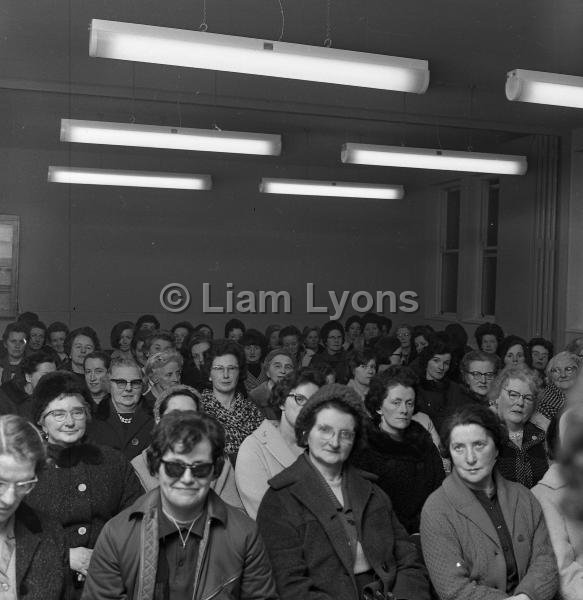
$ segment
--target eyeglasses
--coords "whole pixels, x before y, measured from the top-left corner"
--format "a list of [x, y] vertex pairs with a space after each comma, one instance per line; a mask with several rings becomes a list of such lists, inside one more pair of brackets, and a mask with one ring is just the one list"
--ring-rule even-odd
[[376, 364], [362, 364], [358, 366], [364, 370], [376, 371]]
[[532, 394], [522, 394], [514, 390], [510, 390], [505, 388], [505, 390], [512, 401], [516, 401], [520, 399], [524, 400], [525, 403], [530, 403], [534, 402], [534, 398]]
[[328, 441], [332, 439], [337, 433], [338, 437], [341, 442], [350, 443], [354, 441], [355, 435], [355, 431], [345, 430], [340, 430], [336, 432], [333, 427], [326, 425], [318, 425], [316, 428], [319, 435], [322, 439]]
[[180, 479], [188, 468], [189, 469], [192, 477], [195, 478], [207, 478], [212, 472], [214, 468], [214, 463], [207, 463], [189, 464], [181, 462], [161, 460], [162, 464], [164, 465], [164, 469], [167, 476], [174, 479]]
[[239, 367], [237, 366], [226, 366], [219, 365], [211, 367], [211, 370], [218, 374], [219, 373], [230, 375], [232, 373], [239, 371]]
[[9, 482], [0, 480], [0, 496], [2, 496], [12, 487], [13, 487], [15, 495], [21, 497], [26, 495], [30, 493], [33, 489], [38, 481], [37, 477], [33, 478], [35, 479], [25, 481], [17, 482]]
[[127, 379], [110, 379], [110, 382], [116, 385], [118, 390], [123, 391], [129, 386], [135, 390], [140, 389], [143, 385], [143, 380], [141, 379], [125, 380]]
[[575, 366], [569, 366], [562, 369], [558, 367], [555, 367], [550, 370], [550, 373], [554, 376], [558, 376], [565, 375], [569, 376], [572, 375], [577, 372], [577, 367]]
[[482, 379], [483, 377], [488, 381], [492, 380], [495, 376], [495, 372], [490, 372], [470, 371], [466, 371], [474, 380], [478, 381]]
[[301, 394], [291, 393], [290, 392], [287, 396], [293, 398], [298, 406], [302, 407], [303, 406], [307, 403], [308, 399], [307, 397]]
[[76, 407], [69, 411], [62, 409], [58, 409], [47, 412], [44, 416], [52, 416], [56, 421], [61, 422], [65, 421], [65, 420], [69, 414], [75, 420], [81, 420], [86, 418], [87, 414], [85, 408], [80, 407]]

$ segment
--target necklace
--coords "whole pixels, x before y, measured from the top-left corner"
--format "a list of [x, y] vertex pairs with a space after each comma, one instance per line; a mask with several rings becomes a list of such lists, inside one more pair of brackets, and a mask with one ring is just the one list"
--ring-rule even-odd
[[[201, 515], [202, 513], [198, 515], [192, 520], [185, 536], [183, 536], [180, 524], [181, 522], [177, 521], [173, 516], [166, 511], [167, 510], [162, 509], [163, 513], [173, 522], [178, 531], [183, 549], [185, 548], [188, 538], [188, 537], [192, 530], [194, 525]], [[182, 522], [183, 526], [186, 526], [186, 523]]]
[[509, 438], [513, 440], [520, 439], [523, 435], [523, 430], [516, 432], [510, 432], [509, 434]]
[[129, 424], [132, 423], [133, 415], [129, 417], [124, 417], [119, 413], [117, 413], [119, 418], [121, 422], [125, 424]]

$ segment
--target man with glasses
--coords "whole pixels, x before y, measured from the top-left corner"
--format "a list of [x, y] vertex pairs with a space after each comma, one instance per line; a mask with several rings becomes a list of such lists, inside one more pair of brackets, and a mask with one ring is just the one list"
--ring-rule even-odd
[[100, 403], [95, 411], [95, 418], [89, 426], [89, 437], [93, 442], [103, 444], [121, 450], [130, 461], [139, 454], [151, 443], [151, 431], [154, 425], [153, 416], [142, 395], [144, 384], [140, 368], [132, 359], [119, 358], [112, 361], [108, 371], [110, 383], [111, 396]]
[[149, 472], [158, 478], [160, 485], [141, 498], [105, 525], [96, 544], [82, 598], [88, 600], [116, 600], [120, 598], [163, 598], [167, 600], [182, 600], [186, 598], [227, 598], [246, 600], [268, 600], [277, 598], [270, 565], [255, 524], [239, 510], [224, 503], [210, 488], [211, 482], [221, 471], [224, 452], [224, 429], [214, 418], [200, 413], [188, 412], [171, 412], [164, 415], [154, 431], [152, 444], [147, 454]]

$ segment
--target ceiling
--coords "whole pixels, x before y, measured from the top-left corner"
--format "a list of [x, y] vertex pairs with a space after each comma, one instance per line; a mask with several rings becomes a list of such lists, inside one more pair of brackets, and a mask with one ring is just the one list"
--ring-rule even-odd
[[92, 18], [124, 21], [185, 29], [198, 29], [202, 20], [204, 0], [3, 0], [0, 6], [0, 90], [39, 90], [72, 96], [68, 114], [77, 118], [96, 118], [85, 113], [87, 104], [79, 99], [90, 97], [99, 101], [98, 118], [167, 124], [180, 122], [185, 126], [210, 126], [217, 122], [223, 129], [234, 128], [262, 131], [305, 132], [326, 138], [339, 132], [353, 141], [437, 146], [465, 149], [469, 144], [477, 151], [487, 151], [494, 144], [527, 133], [564, 133], [583, 125], [583, 110], [507, 102], [503, 91], [507, 71], [517, 68], [583, 75], [583, 0], [205, 0], [209, 32], [278, 40], [283, 26], [283, 41], [322, 46], [327, 33], [327, 9], [329, 5], [332, 47], [428, 60], [431, 74], [428, 92], [419, 95], [153, 65], [89, 58], [88, 53], [88, 27]]

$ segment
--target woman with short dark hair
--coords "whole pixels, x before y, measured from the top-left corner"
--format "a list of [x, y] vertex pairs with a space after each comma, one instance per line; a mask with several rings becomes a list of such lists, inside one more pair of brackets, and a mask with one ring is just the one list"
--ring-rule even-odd
[[278, 592], [282, 600], [359, 600], [363, 598], [385, 598], [390, 597], [423, 600], [429, 598], [428, 582], [415, 547], [394, 514], [390, 501], [384, 492], [371, 481], [372, 476], [351, 466], [352, 453], [362, 445], [367, 417], [362, 402], [356, 393], [345, 385], [331, 384], [322, 387], [308, 400], [298, 416], [295, 426], [297, 445], [308, 449], [294, 463], [269, 481], [269, 487], [260, 505], [257, 521], [273, 567]]
[[367, 347], [360, 350], [353, 349], [347, 353], [347, 360], [351, 377], [347, 383], [348, 387], [352, 388], [361, 398], [363, 402], [369, 390], [371, 380], [377, 372], [377, 359], [376, 352], [372, 349]]
[[452, 472], [426, 502], [421, 515], [421, 542], [426, 565], [438, 596], [443, 600], [463, 600], [474, 599], [493, 600], [505, 598], [516, 600], [553, 600], [558, 588], [557, 566], [540, 506], [532, 494], [521, 485], [506, 480], [498, 471], [496, 465], [505, 435], [504, 427], [490, 409], [476, 403], [462, 408], [448, 417], [444, 424], [442, 436], [446, 452], [453, 463]]
[[340, 322], [332, 320], [325, 323], [321, 330], [321, 340], [324, 346], [324, 350], [313, 357], [309, 365], [318, 369], [323, 364], [328, 364], [335, 370], [335, 381], [338, 383], [346, 384], [350, 377], [350, 371], [348, 365], [346, 352], [343, 347], [345, 336], [344, 328]]
[[129, 321], [123, 321], [115, 324], [112, 329], [110, 335], [110, 343], [113, 350], [112, 356], [127, 358], [132, 358], [131, 345], [134, 335], [134, 324]]

